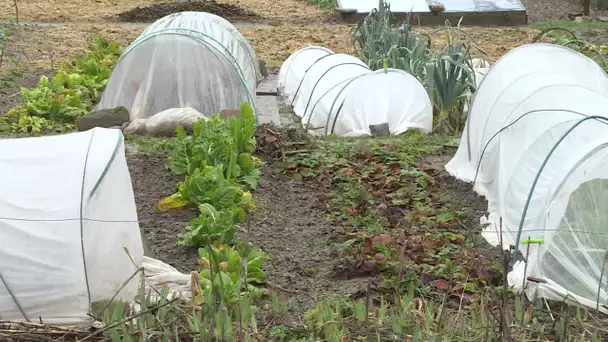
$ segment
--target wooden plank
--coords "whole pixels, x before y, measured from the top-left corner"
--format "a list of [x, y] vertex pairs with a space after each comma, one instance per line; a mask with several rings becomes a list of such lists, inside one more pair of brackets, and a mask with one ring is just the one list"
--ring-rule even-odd
[[[444, 25], [447, 19], [451, 25], [456, 25], [462, 16], [461, 26], [513, 26], [526, 25], [528, 22], [527, 12], [525, 11], [504, 11], [482, 12], [442, 12], [420, 13], [412, 13], [412, 21], [413, 25], [430, 26]], [[370, 13], [346, 13], [342, 11], [337, 11], [345, 22], [350, 23], [356, 23]], [[400, 12], [402, 13], [392, 13], [398, 20], [403, 20], [407, 17], [408, 13]]]

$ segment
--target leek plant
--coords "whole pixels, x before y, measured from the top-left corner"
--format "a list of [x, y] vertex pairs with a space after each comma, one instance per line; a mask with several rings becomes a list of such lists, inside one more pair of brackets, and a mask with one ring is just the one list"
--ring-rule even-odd
[[412, 25], [412, 14], [408, 14], [404, 22], [399, 27], [396, 20], [390, 9], [390, 5], [381, 0], [378, 7], [351, 29], [351, 40], [360, 59], [366, 63], [374, 71], [385, 67], [403, 70], [413, 75], [426, 87], [433, 106], [433, 112], [435, 124], [435, 130], [444, 133], [455, 133], [461, 130], [465, 122], [466, 115], [463, 111], [463, 106], [468, 94], [474, 93], [475, 88], [475, 77], [470, 56], [470, 47], [458, 36], [453, 37], [451, 32], [459, 32], [459, 28], [448, 28], [449, 36], [448, 44], [438, 52], [433, 52], [430, 48], [430, 38], [423, 37], [413, 32]]
[[404, 70], [413, 75], [423, 82], [425, 78], [425, 66], [431, 57], [425, 40], [412, 32], [411, 15], [409, 15], [401, 27], [396, 27], [396, 21], [390, 9], [390, 5], [385, 3], [381, 0], [377, 9], [372, 10], [370, 14], [351, 29], [351, 39], [355, 48], [359, 53], [358, 57], [368, 65], [370, 69], [375, 70], [383, 68], [385, 58], [389, 68]]
[[475, 90], [475, 75], [470, 57], [470, 46], [465, 45], [462, 40], [457, 40], [452, 43], [452, 37], [449, 37], [450, 42], [430, 61], [426, 65], [426, 79], [424, 84], [427, 89], [430, 98], [433, 105], [434, 123], [435, 130], [446, 133], [456, 133], [463, 129], [466, 121], [467, 113], [463, 112], [464, 102]]

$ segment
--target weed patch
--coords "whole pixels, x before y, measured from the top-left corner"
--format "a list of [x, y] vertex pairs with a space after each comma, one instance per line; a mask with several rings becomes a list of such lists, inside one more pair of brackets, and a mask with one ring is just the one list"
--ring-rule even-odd
[[428, 168], [420, 158], [432, 154], [441, 154], [447, 147], [448, 137], [438, 136], [426, 137], [414, 132], [401, 137], [371, 140], [367, 139], [335, 139], [315, 141], [316, 146], [309, 151], [286, 158], [283, 166], [296, 177], [313, 180], [319, 183], [325, 192], [318, 198], [326, 204], [329, 219], [334, 225], [343, 227], [348, 247], [341, 241], [341, 254], [350, 253], [357, 257], [355, 266], [341, 273], [347, 277], [378, 272], [384, 274], [382, 288], [389, 290], [396, 289], [400, 292], [414, 282], [421, 293], [442, 292], [466, 292], [473, 296], [479, 294], [486, 286], [496, 286], [500, 283], [501, 265], [486, 259], [476, 250], [479, 234], [475, 227], [468, 227], [463, 223], [470, 211], [466, 204], [456, 205], [452, 195], [446, 192], [436, 170]]

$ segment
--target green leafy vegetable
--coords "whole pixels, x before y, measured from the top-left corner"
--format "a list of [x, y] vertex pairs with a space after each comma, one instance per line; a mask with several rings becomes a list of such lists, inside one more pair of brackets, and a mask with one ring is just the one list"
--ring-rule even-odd
[[249, 104], [242, 105], [240, 117], [232, 117], [225, 121], [215, 115], [208, 119], [196, 122], [193, 126], [193, 134], [188, 136], [182, 126], [176, 130], [178, 142], [172, 154], [171, 168], [174, 173], [185, 176], [184, 180], [177, 184], [177, 193], [160, 201], [157, 207], [161, 211], [182, 207], [186, 205], [193, 205], [199, 208], [200, 216], [192, 221], [185, 233], [180, 235], [180, 244], [196, 247], [205, 246], [215, 242], [232, 243], [236, 223], [245, 221], [247, 213], [255, 207], [250, 191], [257, 187], [260, 176], [260, 159], [252, 155], [256, 147], [254, 136], [255, 122], [255, 115]]
[[62, 131], [74, 129], [76, 119], [89, 111], [97, 101], [99, 93], [104, 89], [110, 76], [111, 72], [121, 53], [120, 46], [114, 42], [108, 43], [103, 37], [97, 37], [90, 45], [86, 52], [67, 61], [62, 62], [60, 69], [51, 80], [46, 76], [41, 76], [37, 87], [30, 89], [22, 88], [23, 104], [10, 110], [0, 129], [16, 132], [30, 132], [39, 133], [52, 130], [57, 131]]

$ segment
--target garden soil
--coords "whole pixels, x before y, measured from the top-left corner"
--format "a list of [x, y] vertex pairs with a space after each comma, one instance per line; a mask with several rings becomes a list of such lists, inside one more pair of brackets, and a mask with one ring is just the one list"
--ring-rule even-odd
[[218, 3], [212, 0], [200, 0], [196, 1], [179, 1], [155, 3], [145, 7], [139, 6], [124, 12], [117, 15], [121, 22], [153, 22], [161, 18], [171, 14], [187, 11], [205, 12], [217, 15], [229, 20], [255, 21], [261, 18], [258, 14], [249, 11], [233, 4]]
[[326, 218], [325, 206], [319, 199], [320, 193], [313, 182], [301, 181], [286, 175], [272, 165], [273, 160], [267, 160], [262, 169], [262, 176], [259, 187], [254, 193], [257, 209], [251, 214], [249, 234], [245, 228], [237, 236], [242, 241], [248, 239], [252, 244], [268, 253], [271, 259], [264, 262], [264, 269], [268, 277], [270, 286], [282, 297], [289, 297], [292, 303], [293, 320], [321, 299], [331, 296], [349, 296], [365, 288], [368, 280], [362, 279], [343, 279], [337, 281], [335, 271], [348, 261], [333, 255], [331, 247], [333, 238], [340, 234], [341, 228], [332, 226]]
[[[331, 296], [351, 296], [364, 291], [370, 283], [375, 284], [375, 278], [364, 275], [360, 277], [343, 277], [343, 271], [354, 268], [354, 260], [341, 257], [335, 252], [334, 243], [346, 240], [341, 227], [332, 226], [326, 216], [326, 209], [319, 197], [322, 193], [314, 181], [303, 181], [284, 174], [281, 170], [273, 165], [273, 160], [267, 158], [262, 169], [262, 177], [258, 188], [254, 193], [257, 209], [250, 215], [249, 224], [242, 224], [237, 233], [237, 240], [250, 243], [268, 253], [270, 260], [265, 261], [264, 268], [269, 280], [269, 288], [274, 290], [283, 298], [288, 298], [292, 303], [289, 319], [293, 321], [300, 320], [304, 312], [321, 299]], [[173, 193], [179, 178], [168, 171], [168, 156], [156, 154], [148, 155], [131, 151], [127, 155], [135, 194], [141, 230], [148, 239], [154, 257], [167, 263], [186, 273], [198, 269], [196, 250], [177, 246], [177, 234], [181, 233], [196, 214], [194, 210], [175, 210], [159, 214], [154, 207], [159, 200]], [[486, 204], [484, 200], [473, 193], [468, 185], [451, 178], [442, 168], [447, 155], [423, 161], [425, 170], [443, 184], [441, 198], [447, 202], [455, 203], [464, 201], [469, 204], [470, 216], [461, 223], [470, 230], [478, 230], [478, 218], [485, 212]]]
[[177, 234], [185, 232], [185, 228], [197, 214], [195, 210], [189, 209], [174, 210], [164, 213], [158, 213], [155, 206], [162, 198], [172, 195], [175, 191], [175, 186], [181, 179], [168, 170], [169, 158], [163, 154], [143, 154], [128, 148], [127, 159], [132, 181], [138, 212], [138, 217], [140, 224], [140, 228], [147, 239], [152, 256], [173, 266], [182, 272], [187, 273], [198, 270], [197, 253], [195, 249], [177, 246], [178, 239]]
[[55, 73], [55, 71], [43, 69], [30, 69], [25, 72], [17, 69], [9, 68], [4, 69], [0, 69], [0, 117], [5, 115], [12, 107], [22, 104], [21, 87], [30, 88], [36, 87], [41, 76], [52, 77]]

